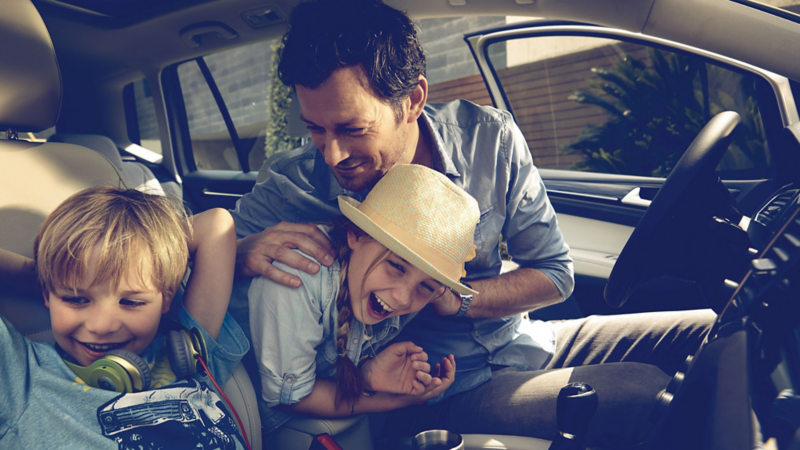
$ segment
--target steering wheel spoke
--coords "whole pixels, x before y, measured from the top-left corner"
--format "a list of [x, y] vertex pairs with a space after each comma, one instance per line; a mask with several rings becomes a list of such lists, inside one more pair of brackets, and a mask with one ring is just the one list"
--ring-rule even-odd
[[716, 279], [720, 275], [698, 270], [704, 264], [715, 264], [708, 245], [715, 245], [714, 233], [717, 219], [735, 224], [739, 223], [741, 216], [735, 201], [719, 179], [715, 170], [732, 141], [734, 131], [741, 121], [738, 113], [728, 111], [715, 115], [700, 132], [677, 163], [661, 187], [620, 254], [609, 277], [604, 294], [607, 303], [613, 307], [620, 307], [629, 299], [639, 284], [660, 274], [690, 276], [701, 286], [708, 283], [708, 277]]

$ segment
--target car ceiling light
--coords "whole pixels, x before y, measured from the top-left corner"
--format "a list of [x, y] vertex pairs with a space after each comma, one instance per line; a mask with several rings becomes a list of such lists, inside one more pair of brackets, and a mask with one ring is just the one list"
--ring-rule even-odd
[[535, 3], [535, 0], [515, 0], [517, 4], [531, 4]]
[[252, 28], [260, 28], [272, 25], [284, 21], [284, 17], [278, 9], [271, 5], [266, 5], [261, 7], [242, 12], [241, 16]]
[[448, 3], [452, 6], [462, 6], [466, 5], [466, 0], [448, 0]]

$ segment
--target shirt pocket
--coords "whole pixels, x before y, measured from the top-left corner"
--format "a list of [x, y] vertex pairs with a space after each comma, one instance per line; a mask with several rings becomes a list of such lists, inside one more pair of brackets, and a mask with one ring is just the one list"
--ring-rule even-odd
[[318, 349], [316, 359], [315, 357], [316, 365], [316, 373], [329, 372], [335, 365], [338, 355], [335, 339], [325, 338]]
[[495, 223], [494, 213], [494, 206], [490, 206], [480, 213], [480, 217], [474, 233], [474, 243], [476, 246], [476, 255], [474, 261], [480, 261], [487, 257], [486, 253], [492, 251], [496, 246], [502, 226]]

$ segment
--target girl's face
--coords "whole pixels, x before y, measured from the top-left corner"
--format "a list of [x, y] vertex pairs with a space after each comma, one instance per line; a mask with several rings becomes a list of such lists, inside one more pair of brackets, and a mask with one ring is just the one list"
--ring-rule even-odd
[[[375, 324], [389, 317], [403, 315], [418, 311], [424, 307], [433, 299], [443, 294], [446, 287], [438, 281], [426, 274], [392, 252], [382, 259], [388, 249], [369, 236], [356, 236], [353, 232], [348, 232], [348, 245], [352, 249], [348, 270], [348, 285], [353, 313], [356, 319], [365, 324]], [[370, 269], [371, 264], [378, 262]]]

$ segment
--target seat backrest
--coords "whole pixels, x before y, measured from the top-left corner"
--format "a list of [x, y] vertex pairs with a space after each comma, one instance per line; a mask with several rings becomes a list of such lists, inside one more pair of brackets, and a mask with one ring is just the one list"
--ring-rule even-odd
[[[88, 187], [103, 185], [131, 186], [119, 167], [95, 150], [71, 143], [49, 142], [42, 144], [10, 139], [0, 141], [0, 247], [32, 258], [34, 237], [47, 215], [69, 196]], [[52, 127], [56, 122], [61, 104], [61, 80], [53, 46], [44, 23], [30, 0], [3, 0], [3, 12], [0, 16], [0, 41], [13, 46], [16, 57], [0, 62], [0, 130], [11, 130], [10, 138], [21, 132], [38, 132]], [[53, 342], [49, 314], [40, 295], [21, 294], [10, 290], [0, 282], [0, 314], [29, 339]], [[261, 450], [260, 419], [257, 410], [255, 392], [241, 363], [223, 389], [234, 404], [243, 422], [254, 450]]]
[[109, 138], [105, 136], [94, 134], [56, 133], [47, 138], [48, 142], [57, 142], [70, 143], [83, 146], [92, 149], [104, 156], [121, 171], [127, 180], [131, 183], [129, 187], [145, 192], [161, 195], [165, 195], [165, 192], [161, 184], [150, 169], [143, 164], [133, 161], [123, 161], [116, 144]]

